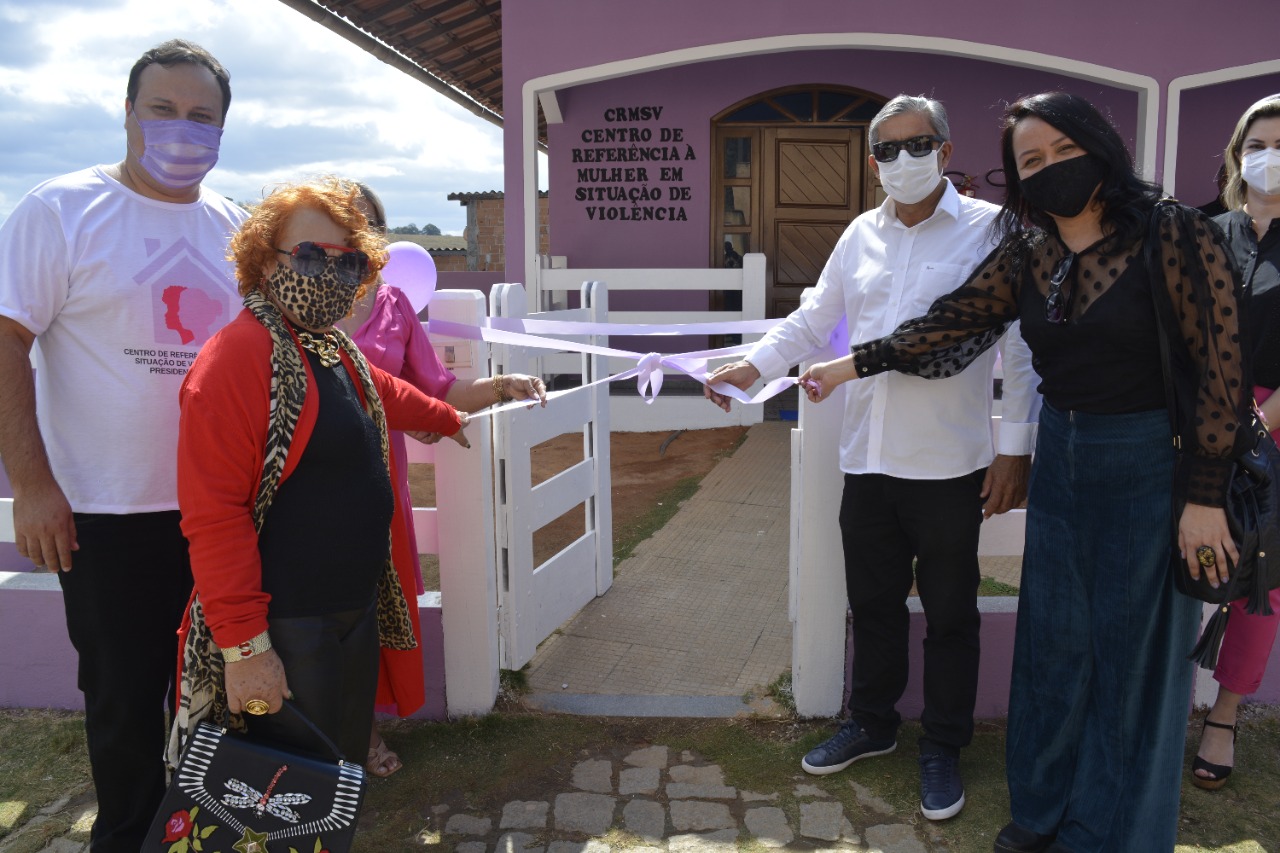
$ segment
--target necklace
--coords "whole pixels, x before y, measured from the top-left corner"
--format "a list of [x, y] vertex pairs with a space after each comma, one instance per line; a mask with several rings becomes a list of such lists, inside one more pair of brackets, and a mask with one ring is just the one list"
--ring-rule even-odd
[[318, 356], [322, 366], [332, 368], [340, 362], [338, 342], [334, 333], [330, 332], [319, 335], [315, 335], [303, 330], [297, 330], [299, 343], [303, 348], [312, 352]]

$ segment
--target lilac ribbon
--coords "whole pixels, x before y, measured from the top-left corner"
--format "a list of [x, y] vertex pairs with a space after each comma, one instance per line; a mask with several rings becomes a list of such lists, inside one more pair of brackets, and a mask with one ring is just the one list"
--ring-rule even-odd
[[[652, 404], [660, 392], [663, 382], [664, 368], [680, 372], [708, 386], [707, 363], [709, 359], [745, 354], [753, 345], [747, 344], [677, 354], [643, 353], [527, 334], [526, 331], [557, 331], [564, 334], [603, 335], [611, 334], [636, 336], [684, 334], [716, 334], [765, 331], [777, 324], [776, 320], [664, 325], [581, 323], [577, 322], [491, 318], [484, 327], [433, 319], [428, 322], [429, 333], [469, 340], [481, 340], [488, 343], [575, 352], [635, 360], [638, 366], [581, 386], [548, 393], [549, 400], [605, 383], [636, 378], [638, 392], [647, 404]], [[782, 377], [765, 384], [754, 396], [736, 387], [720, 381], [709, 386], [716, 392], [748, 404], [762, 403], [797, 383], [796, 377]], [[526, 399], [486, 409], [471, 415], [472, 419], [531, 405]]]

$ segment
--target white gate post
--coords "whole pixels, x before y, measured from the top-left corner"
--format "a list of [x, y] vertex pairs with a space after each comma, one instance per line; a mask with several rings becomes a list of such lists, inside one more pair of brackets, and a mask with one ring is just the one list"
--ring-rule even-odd
[[[817, 405], [801, 400], [798, 428], [792, 431], [790, 599], [793, 634], [793, 692], [798, 715], [805, 717], [827, 717], [839, 714], [843, 696], [846, 643], [845, 631], [847, 604], [839, 514], [843, 485], [838, 456], [846, 390], [841, 385], [828, 399]], [[834, 334], [828, 348], [811, 356], [813, 362], [830, 360], [848, 354], [846, 326], [843, 322]]]
[[[496, 563], [494, 559], [493, 452], [492, 419], [485, 418], [466, 430], [472, 448], [466, 449], [447, 439], [434, 445], [441, 595], [447, 712], [450, 717], [488, 713], [493, 708], [499, 689], [499, 672]], [[434, 293], [430, 308], [432, 318], [476, 326], [485, 318], [485, 297], [478, 291], [441, 291]], [[432, 340], [438, 350], [445, 344], [455, 347], [453, 371], [461, 382], [489, 375], [487, 348], [484, 342], [439, 338]]]
[[[596, 532], [596, 596], [602, 595], [609, 590], [613, 581], [613, 546], [611, 489], [610, 420], [610, 385], [606, 383], [591, 389], [593, 415], [584, 435], [584, 458], [595, 460], [594, 489], [586, 521], [587, 529]], [[584, 282], [581, 289], [582, 305], [588, 310], [592, 323], [607, 323], [609, 319], [608, 295], [607, 286], [602, 282]], [[582, 381], [584, 385], [602, 378], [608, 374], [608, 357], [592, 354], [583, 357], [584, 371]], [[607, 347], [609, 343], [607, 336], [592, 336], [590, 343]]]

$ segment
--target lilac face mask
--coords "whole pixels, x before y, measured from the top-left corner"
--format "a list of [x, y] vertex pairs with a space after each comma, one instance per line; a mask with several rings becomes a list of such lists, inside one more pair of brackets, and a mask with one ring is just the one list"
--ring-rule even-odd
[[139, 159], [140, 163], [156, 182], [171, 190], [185, 190], [199, 184], [217, 162], [222, 128], [208, 124], [185, 120], [140, 120], [134, 115], [142, 131], [144, 150]]

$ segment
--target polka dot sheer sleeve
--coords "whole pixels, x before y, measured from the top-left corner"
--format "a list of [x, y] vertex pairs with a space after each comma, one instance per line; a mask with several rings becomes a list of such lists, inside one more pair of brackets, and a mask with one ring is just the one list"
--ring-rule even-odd
[[1170, 330], [1171, 349], [1180, 341], [1185, 345], [1182, 378], [1177, 387], [1182, 411], [1190, 422], [1181, 425], [1187, 480], [1187, 501], [1203, 505], [1223, 507], [1231, 463], [1246, 432], [1243, 428], [1252, 396], [1241, 348], [1240, 285], [1221, 229], [1194, 209], [1171, 205], [1164, 209], [1159, 226], [1160, 240], [1159, 257], [1178, 330]]
[[852, 346], [851, 352], [858, 377], [870, 376], [891, 370], [927, 378], [942, 378], [956, 375], [997, 342], [1017, 314], [1015, 262], [1013, 250], [1003, 245], [992, 252], [961, 287], [935, 301], [926, 315], [904, 322], [890, 336]]

